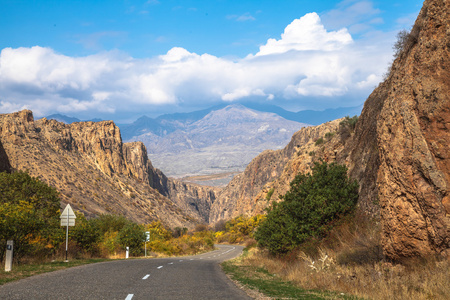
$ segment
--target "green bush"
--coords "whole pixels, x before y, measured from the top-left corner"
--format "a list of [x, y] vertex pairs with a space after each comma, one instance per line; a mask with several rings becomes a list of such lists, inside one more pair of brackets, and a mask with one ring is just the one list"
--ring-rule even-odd
[[49, 255], [60, 240], [58, 237], [60, 232], [59, 223], [59, 216], [60, 200], [55, 189], [23, 172], [9, 173], [4, 172], [0, 174], [0, 262], [2, 261], [6, 247], [6, 241], [10, 239], [14, 241], [14, 256], [19, 259], [25, 255], [34, 251], [35, 248], [48, 250]]
[[324, 143], [324, 139], [322, 138], [320, 138], [316, 140], [315, 143], [316, 146], [320, 145]]
[[348, 129], [353, 132], [356, 126], [356, 124], [358, 120], [358, 115], [357, 117], [356, 115], [352, 117], [346, 116], [343, 121], [341, 121], [339, 125], [340, 125], [341, 128]]
[[141, 255], [143, 251], [144, 242], [146, 238], [145, 232], [143, 226], [135, 223], [130, 223], [126, 225], [119, 231], [118, 236], [118, 241], [120, 245], [124, 248], [129, 247], [131, 255]]
[[342, 216], [352, 212], [356, 205], [358, 197], [358, 183], [347, 178], [347, 167], [334, 163], [316, 162], [312, 170], [312, 174], [298, 174], [292, 182], [290, 189], [283, 197], [281, 203], [275, 203], [269, 208], [267, 217], [257, 229], [255, 233], [255, 238], [260, 246], [268, 249], [270, 253], [274, 255], [285, 254], [312, 237], [324, 237], [332, 227], [334, 222]]
[[99, 243], [101, 239], [102, 234], [96, 221], [96, 219], [87, 220], [82, 213], [76, 213], [77, 216], [75, 224], [77, 224], [74, 227], [69, 229], [69, 234], [71, 240], [75, 241], [78, 247], [84, 250], [84, 252], [93, 255], [98, 255], [99, 251]]
[[268, 202], [271, 198], [274, 192], [274, 188], [271, 188], [266, 195], [266, 199]]

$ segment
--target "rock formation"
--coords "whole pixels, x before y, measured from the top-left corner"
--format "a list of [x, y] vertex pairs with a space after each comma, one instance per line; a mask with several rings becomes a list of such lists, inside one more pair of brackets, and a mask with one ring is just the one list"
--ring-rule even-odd
[[[214, 201], [214, 189], [210, 194], [208, 188], [185, 185], [167, 178], [152, 166], [148, 158], [145, 146], [139, 142], [123, 144], [118, 127], [111, 121], [73, 123], [69, 125], [52, 120], [42, 119], [35, 122], [31, 111], [24, 111], [0, 116], [0, 146], [1, 170], [25, 170], [32, 176], [37, 177], [54, 187], [60, 192], [63, 203], [70, 203], [75, 208], [90, 216], [106, 213], [120, 214], [141, 223], [162, 220], [167, 226], [193, 227], [196, 223], [207, 222], [209, 211], [210, 201]], [[184, 195], [188, 195], [190, 201], [196, 204], [196, 208], [188, 209], [180, 200]], [[194, 198], [204, 196], [205, 198]], [[173, 197], [175, 201], [168, 198]]]
[[393, 64], [388, 78], [375, 92], [381, 88], [384, 92], [381, 109], [377, 121], [377, 138], [380, 161], [377, 184], [378, 185], [383, 229], [383, 247], [387, 256], [396, 259], [413, 256], [431, 254], [446, 251], [450, 254], [450, 93], [450, 2], [443, 0], [426, 0], [424, 5], [398, 57]]
[[[269, 205], [268, 192], [272, 190], [271, 199], [278, 199], [278, 195], [283, 195], [289, 188], [289, 184], [299, 172], [309, 172], [314, 160], [320, 158], [327, 160], [335, 160], [337, 152], [342, 150], [342, 142], [337, 134], [341, 120], [336, 120], [318, 126], [306, 127], [294, 134], [289, 144], [283, 150], [268, 150], [261, 153], [249, 164], [244, 172], [235, 176], [232, 180], [218, 195], [211, 208], [210, 219], [211, 224], [222, 219], [232, 218], [242, 214], [251, 215], [263, 213], [265, 208]], [[321, 138], [323, 143], [317, 142]]]

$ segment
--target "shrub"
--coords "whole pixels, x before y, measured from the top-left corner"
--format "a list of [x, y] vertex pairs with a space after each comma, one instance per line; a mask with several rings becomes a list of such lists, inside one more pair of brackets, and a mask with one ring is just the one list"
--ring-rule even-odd
[[59, 225], [60, 201], [56, 190], [36, 178], [33, 178], [24, 172], [8, 173], [4, 172], [0, 174], [0, 261], [2, 261], [6, 247], [6, 241], [10, 239], [14, 241], [14, 256], [19, 259], [28, 253], [32, 252], [34, 248], [41, 249], [48, 249], [48, 255], [61, 240], [58, 235], [61, 231]]
[[358, 120], [358, 115], [357, 117], [356, 115], [352, 117], [346, 116], [343, 121], [340, 122], [340, 128], [347, 128], [351, 131], [353, 132], [355, 130], [356, 124]]
[[69, 230], [69, 233], [71, 240], [74, 240], [79, 248], [83, 249], [87, 253], [93, 255], [97, 255], [99, 249], [98, 244], [100, 241], [102, 235], [96, 223], [95, 219], [87, 220], [81, 213], [76, 213], [77, 217], [75, 222], [76, 226], [75, 226]]
[[320, 138], [316, 140], [315, 143], [316, 146], [320, 145], [324, 143], [324, 139], [322, 138]]
[[132, 255], [138, 255], [142, 254], [144, 242], [146, 238], [144, 227], [135, 223], [129, 223], [120, 230], [118, 234], [118, 241], [120, 245], [124, 248], [128, 246]]
[[272, 255], [284, 254], [292, 250], [297, 246], [312, 237], [324, 237], [333, 225], [340, 217], [353, 211], [358, 198], [358, 185], [356, 181], [351, 181], [347, 175], [347, 168], [336, 163], [316, 162], [312, 170], [312, 174], [298, 174], [292, 182], [290, 189], [283, 197], [281, 203], [274, 203], [268, 210], [267, 219], [256, 229], [255, 238], [261, 247], [266, 247]]
[[266, 199], [268, 202], [271, 198], [274, 192], [274, 188], [271, 188], [266, 195]]
[[325, 134], [325, 138], [327, 139], [331, 139], [335, 134], [334, 132], [328, 132]]

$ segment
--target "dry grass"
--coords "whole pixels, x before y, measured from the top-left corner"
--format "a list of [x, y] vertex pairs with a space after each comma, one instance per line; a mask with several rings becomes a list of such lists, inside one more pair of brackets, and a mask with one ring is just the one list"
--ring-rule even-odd
[[248, 256], [242, 260], [241, 264], [267, 268], [269, 272], [277, 275], [306, 289], [314, 289], [334, 291], [371, 299], [448, 299], [450, 292], [450, 260], [444, 260], [435, 258], [421, 259], [414, 259], [398, 264], [386, 261], [382, 257], [379, 242], [380, 227], [376, 223], [363, 221], [357, 217], [357, 219], [342, 225], [333, 232], [330, 237], [323, 241], [305, 245], [297, 251], [286, 257], [280, 258], [271, 257], [267, 252], [255, 248], [250, 251]]

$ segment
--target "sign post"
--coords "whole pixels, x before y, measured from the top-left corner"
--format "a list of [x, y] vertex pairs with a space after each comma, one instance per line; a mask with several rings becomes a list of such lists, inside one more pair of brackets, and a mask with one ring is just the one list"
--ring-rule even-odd
[[67, 258], [68, 252], [68, 230], [69, 226], [75, 226], [75, 222], [76, 216], [69, 203], [67, 205], [62, 213], [60, 217], [61, 221], [61, 226], [66, 226], [66, 257], [65, 262], [68, 262], [68, 256]]
[[13, 240], [7, 240], [6, 260], [5, 263], [5, 271], [7, 272], [11, 271], [12, 267], [13, 255]]
[[146, 239], [144, 245], [145, 243], [145, 257], [147, 257], [147, 251], [146, 244], [150, 239], [150, 231], [146, 231]]

